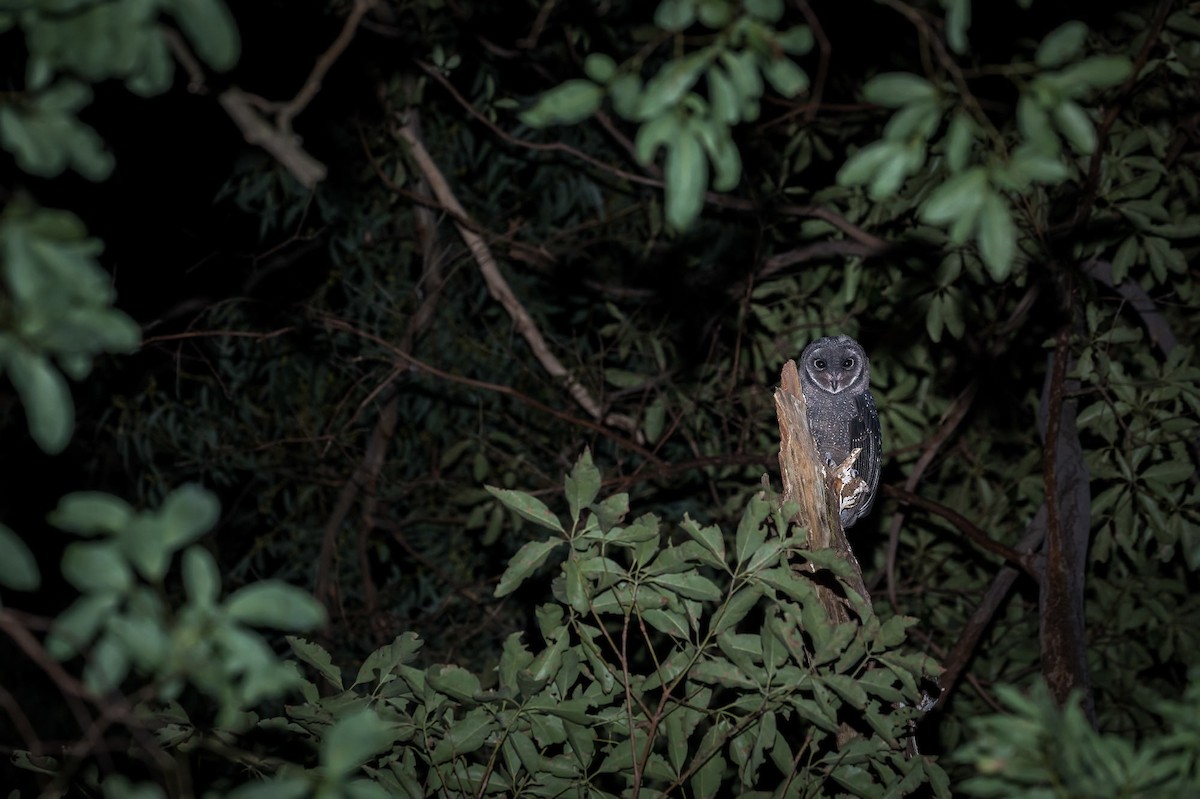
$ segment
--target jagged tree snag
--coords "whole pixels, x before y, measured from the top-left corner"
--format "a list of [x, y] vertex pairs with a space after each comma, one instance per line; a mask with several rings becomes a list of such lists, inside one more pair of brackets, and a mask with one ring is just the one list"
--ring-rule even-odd
[[[845, 462], [828, 474], [819, 456], [808, 424], [807, 404], [802, 392], [795, 360], [789, 360], [782, 369], [781, 383], [774, 396], [780, 432], [780, 449], [779, 456], [784, 502], [794, 501], [799, 507], [794, 520], [808, 530], [808, 543], [811, 550], [831, 550], [850, 567], [845, 574], [846, 583], [870, 606], [870, 598], [862, 577], [861, 568], [850, 546], [839, 517], [841, 498], [850, 496], [856, 488], [851, 466], [859, 451], [852, 452]], [[848, 602], [838, 592], [835, 585], [817, 582], [818, 595], [831, 620], [839, 623], [850, 619]], [[806, 564], [803, 568], [815, 571], [813, 564]]]

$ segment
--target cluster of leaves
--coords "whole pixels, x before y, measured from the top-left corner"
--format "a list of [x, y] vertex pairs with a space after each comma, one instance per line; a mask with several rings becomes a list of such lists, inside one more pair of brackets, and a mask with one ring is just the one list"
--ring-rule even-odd
[[[210, 552], [194, 541], [210, 532], [220, 513], [216, 497], [197, 486], [185, 486], [171, 493], [158, 510], [137, 512], [119, 498], [94, 491], [64, 496], [49, 520], [57, 527], [91, 540], [69, 544], [62, 555], [61, 574], [80, 596], [54, 620], [44, 641], [46, 654], [66, 664], [83, 660], [81, 686], [94, 697], [111, 697], [132, 679], [145, 685], [136, 708], [114, 697], [109, 712], [135, 729], [145, 726], [167, 747], [187, 744], [178, 720], [188, 718], [177, 701], [190, 689], [208, 697], [215, 708], [210, 721], [227, 734], [244, 728], [256, 718], [248, 712], [270, 698], [281, 697], [303, 684], [294, 666], [279, 658], [256, 626], [296, 632], [311, 631], [325, 622], [324, 608], [305, 591], [275, 580], [260, 581], [237, 590], [222, 601], [219, 568]], [[20, 751], [13, 756], [16, 765], [54, 777], [61, 787], [73, 780], [78, 761]], [[168, 603], [167, 575], [178, 553], [183, 595]], [[33, 588], [39, 579], [35, 564], [19, 562], [18, 582]], [[116, 792], [126, 781], [118, 775], [114, 784], [105, 779], [105, 790]], [[162, 796], [151, 785], [149, 796]]]
[[12, 153], [23, 171], [43, 177], [54, 177], [69, 167], [90, 180], [102, 180], [110, 175], [114, 163], [95, 130], [80, 120], [77, 113], [92, 101], [91, 84], [114, 78], [122, 80], [131, 91], [143, 96], [159, 95], [171, 86], [176, 65], [161, 27], [161, 17], [168, 14], [188, 37], [197, 54], [213, 68], [224, 70], [233, 66], [240, 52], [237, 27], [222, 0], [64, 0], [50, 3], [0, 2], [0, 33], [14, 27], [21, 29], [28, 50], [24, 91], [12, 101], [0, 103], [0, 146]]
[[[834, 579], [847, 565], [829, 553], [804, 550], [804, 532], [787, 526], [785, 513], [763, 498], [750, 502], [729, 550], [722, 530], [686, 519], [673, 534], [649, 513], [625, 524], [629, 498], [622, 493], [599, 501], [600, 474], [585, 453], [565, 480], [570, 519], [561, 520], [529, 493], [491, 489], [503, 503], [553, 537], [527, 543], [513, 559], [496, 591], [508, 595], [552, 554], [562, 554], [553, 602], [537, 610], [543, 647], [530, 652], [517, 632], [508, 637], [496, 668], [479, 675], [456, 665], [414, 666], [421, 641], [407, 633], [367, 657], [348, 686], [326, 650], [306, 639], [289, 637], [293, 653], [313, 670], [321, 684], [302, 682], [305, 703], [288, 705], [284, 715], [258, 721], [261, 730], [279, 730], [311, 742], [316, 762], [287, 763], [259, 755], [252, 762], [271, 777], [235, 790], [229, 796], [411, 797], [472, 795], [615, 796], [646, 790], [711, 797], [759, 789], [785, 796], [824, 796], [847, 790], [858, 796], [906, 795], [927, 782], [938, 796], [948, 795], [945, 775], [932, 759], [906, 759], [902, 746], [932, 662], [904, 647], [909, 618], [881, 622], [852, 590], [845, 595], [862, 622], [831, 626], [811, 580]], [[204, 738], [176, 704], [170, 709], [172, 746]]]
[[[438, 321], [412, 352], [462, 383], [413, 371], [388, 348], [429, 287], [412, 213], [378, 174], [415, 186], [387, 126], [338, 133], [373, 150], [354, 200], [334, 207], [322, 188], [311, 233], [329, 236], [334, 267], [309, 307], [347, 319], [357, 334], [297, 323], [291, 334], [218, 338], [183, 345], [178, 372], [125, 401], [117, 440], [139, 505], [165, 504], [157, 514], [138, 514], [114, 499], [67, 498], [66, 527], [99, 537], [74, 547], [64, 569], [82, 598], [56, 623], [46, 645], [63, 658], [77, 653], [92, 688], [147, 680], [166, 704], [145, 709], [159, 741], [183, 756], [200, 746], [273, 777], [245, 795], [625, 791], [635, 785], [701, 793], [778, 786], [788, 791], [878, 793], [945, 784], [937, 763], [903, 760], [892, 744], [904, 733], [923, 660], [901, 650], [905, 614], [920, 618], [934, 644], [950, 649], [998, 565], [967, 549], [952, 525], [911, 512], [896, 543], [897, 605], [834, 630], [789, 560], [837, 572], [757, 503], [730, 537], [708, 522], [737, 516], [776, 442], [764, 382], [814, 334], [849, 331], [867, 343], [889, 452], [886, 483], [906, 479], [966, 385], [984, 385], [964, 425], [919, 483], [922, 495], [961, 513], [1001, 542], [1013, 545], [1043, 499], [1042, 449], [1032, 421], [1042, 382], [1043, 341], [1059, 322], [1045, 272], [1065, 276], [1079, 332], [1073, 345], [1079, 425], [1096, 498], [1086, 611], [1093, 673], [1104, 734], [1051, 750], [1080, 720], [1050, 713], [1043, 699], [972, 726], [993, 686], [1029, 684], [1039, 665], [1036, 603], [1020, 593], [1004, 608], [973, 660], [979, 691], [960, 690], [930, 736], [944, 752], [970, 741], [961, 769], [987, 772], [972, 788], [1001, 796], [1088, 783], [1063, 763], [1108, 759], [1146, 790], [1196, 779], [1179, 766], [1187, 735], [1159, 739], [1160, 705], [1182, 695], [1187, 665], [1200, 657], [1194, 447], [1198, 403], [1193, 349], [1165, 340], [1196, 341], [1197, 163], [1172, 115], [1195, 111], [1200, 31], [1187, 10], [1156, 27], [1143, 7], [1082, 23], [1042, 18], [992, 64], [971, 55], [969, 1], [944, 1], [947, 54], [927, 41], [886, 68], [828, 80], [824, 97], [883, 108], [798, 113], [814, 28], [779, 2], [667, 1], [657, 5], [646, 48], [578, 57], [570, 48], [591, 35], [569, 20], [526, 59], [548, 75], [587, 74], [545, 94], [520, 117], [603, 164], [629, 156], [585, 123], [606, 102], [629, 129], [633, 159], [649, 175], [662, 148], [669, 237], [659, 238], [655, 193], [614, 173], [540, 156], [462, 122], [462, 111], [427, 86], [419, 106], [431, 148], [481, 229], [514, 231], [491, 237], [532, 317], [609, 409], [636, 417], [661, 464], [702, 464], [652, 479], [633, 447], [537, 409], [564, 406], [562, 391], [529, 357], [454, 245], [434, 255], [449, 266]], [[115, 2], [30, 4], [2, 19], [22, 26], [34, 64], [25, 93], [0, 100], [0, 141], [31, 174], [107, 174], [106, 154], [76, 115], [91, 95], [83, 82], [120, 77], [136, 91], [163, 78], [157, 15], [172, 15], [214, 67], [238, 40], [220, 4]], [[58, 371], [82, 377], [95, 354], [135, 345], [94, 262], [98, 247], [71, 218], [13, 204], [5, 213], [4, 335], [25, 318], [8, 371], [44, 449], [70, 435], [69, 399]], [[298, 630], [284, 611], [310, 602], [248, 584], [222, 603], [212, 557], [191, 543], [215, 512], [195, 491], [164, 488], [194, 478], [257, 498], [231, 508], [221, 554], [228, 584], [264, 575], [307, 581], [335, 498], [366, 450], [374, 416], [394, 391], [401, 421], [368, 511], [338, 529], [337, 583], [351, 629], [394, 632], [418, 618], [435, 618], [445, 639], [474, 644], [456, 667], [418, 665], [462, 651], [404, 636], [369, 657], [350, 686], [332, 663], [367, 641], [290, 644], [322, 684], [304, 682], [244, 625], [259, 620]], [[515, 72], [437, 3], [412, 4], [422, 23], [405, 33], [449, 81], [503, 133]], [[543, 643], [533, 650], [504, 634], [523, 625], [514, 603], [478, 604], [468, 625], [446, 623], [445, 613], [520, 545], [506, 520], [554, 532], [516, 551], [499, 591], [537, 594], [547, 559], [562, 559], [551, 587], [557, 600], [535, 614]], [[584, 443], [592, 443], [641, 508], [691, 520], [668, 532], [650, 515], [624, 524], [625, 500], [596, 501], [590, 468], [577, 465], [562, 521], [526, 494], [482, 492], [479, 482], [546, 487]], [[310, 199], [262, 164], [230, 180], [268, 234], [305, 223]], [[0, 582], [18, 590], [36, 585], [37, 563], [15, 534], [0, 527]], [[271, 730], [312, 741], [315, 755], [290, 762], [226, 748]], [[261, 723], [245, 713], [267, 681], [300, 687], [306, 700]], [[183, 710], [185, 684], [218, 698], [224, 714], [215, 732]], [[221, 304], [203, 319], [223, 331], [259, 326], [249, 306]], [[711, 187], [757, 212], [716, 222], [702, 211]], [[784, 226], [767, 210], [800, 195], [823, 215]], [[885, 567], [867, 520], [855, 544], [869, 570]], [[354, 617], [381, 572], [386, 617]], [[182, 547], [180, 611], [170, 609], [167, 562]], [[759, 261], [794, 249], [805, 257], [757, 281]], [[613, 3], [612, 31], [651, 12]], [[79, 38], [118, 19], [136, 36]], [[113, 797], [134, 790], [117, 775], [102, 786]], [[107, 578], [84, 567], [117, 563]], [[413, 100], [392, 81], [392, 102]]]
[[[569, 80], [539, 96], [535, 104], [520, 115], [521, 122], [534, 127], [575, 124], [593, 115], [607, 97], [617, 116], [638, 124], [635, 145], [637, 160], [646, 167], [653, 164], [659, 149], [666, 148], [663, 170], [666, 222], [675, 231], [688, 229], [700, 215], [709, 186], [709, 163], [713, 170], [711, 189], [726, 193], [739, 185], [743, 163], [732, 137], [731, 127], [759, 119], [765, 81], [784, 98], [795, 98], [811, 84], [807, 74], [790, 56], [806, 55], [815, 44], [811, 29], [801, 24], [779, 32], [772, 27], [784, 17], [783, 0], [753, 0], [739, 4], [724, 0], [665, 0], [657, 6], [654, 21], [659, 28], [681, 39], [683, 33], [697, 23], [714, 33], [707, 45], [658, 64], [650, 80], [642, 79], [646, 58], [640, 54], [619, 65], [605, 53], [591, 53], [582, 65], [588, 77]], [[702, 77], [707, 88], [704, 95], [696, 88]]]
[[999, 691], [1008, 712], [971, 721], [975, 736], [955, 757], [975, 765], [979, 774], [960, 785], [966, 795], [981, 797], [1096, 797], [1102, 799], [1135, 796], [1150, 796], [1177, 799], [1193, 796], [1200, 781], [1200, 764], [1195, 755], [1200, 749], [1200, 676], [1192, 671], [1189, 688], [1180, 702], [1159, 700], [1148, 708], [1159, 722], [1159, 730], [1138, 745], [1119, 735], [1099, 733], [1091, 726], [1075, 700], [1060, 710], [1043, 686], [1036, 686], [1029, 696], [1006, 686]]

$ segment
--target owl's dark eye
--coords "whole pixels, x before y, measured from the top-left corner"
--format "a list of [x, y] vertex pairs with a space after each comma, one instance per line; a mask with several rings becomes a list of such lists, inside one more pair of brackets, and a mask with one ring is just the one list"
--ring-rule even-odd
[[842, 368], [847, 370], [852, 368], [854, 365], [854, 358], [846, 358], [842, 363]]
[[818, 358], [813, 361], [813, 365], [818, 371], [826, 369], [827, 365], [826, 360]]

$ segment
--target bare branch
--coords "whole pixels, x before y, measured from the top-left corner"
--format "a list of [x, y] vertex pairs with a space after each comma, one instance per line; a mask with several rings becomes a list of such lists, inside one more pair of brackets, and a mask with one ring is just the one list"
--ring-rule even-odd
[[338, 35], [330, 47], [320, 55], [300, 91], [289, 101], [279, 107], [276, 117], [276, 125], [280, 131], [290, 132], [292, 120], [304, 110], [320, 90], [324, 79], [329, 70], [347, 48], [364, 16], [374, 4], [376, 0], [356, 0]]
[[[554, 354], [534, 321], [512, 290], [483, 238], [465, 225], [456, 222], [456, 226], [476, 261], [492, 296], [500, 302], [508, 313], [517, 331], [526, 341], [546, 372], [564, 384], [569, 394], [592, 418], [631, 433], [636, 433], [638, 429], [637, 421], [625, 415], [605, 414], [600, 405]], [[408, 145], [412, 158], [438, 200], [458, 217], [467, 217], [465, 211], [414, 129], [406, 123], [397, 132]]]

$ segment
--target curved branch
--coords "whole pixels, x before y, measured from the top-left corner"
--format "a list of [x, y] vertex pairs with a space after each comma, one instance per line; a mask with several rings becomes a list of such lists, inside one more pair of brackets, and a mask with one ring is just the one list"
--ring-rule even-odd
[[[554, 354], [533, 319], [517, 297], [504, 277], [485, 240], [467, 226], [456, 221], [455, 225], [478, 265], [491, 295], [500, 302], [508, 313], [517, 331], [526, 341], [546, 372], [564, 383], [569, 394], [593, 419], [632, 433], [637, 432], [637, 421], [628, 416], [616, 414], [605, 414], [600, 405]], [[408, 146], [411, 157], [440, 203], [450, 209], [457, 217], [466, 218], [466, 213], [441, 172], [424, 146], [417, 132], [406, 123], [397, 130], [398, 134]]]

